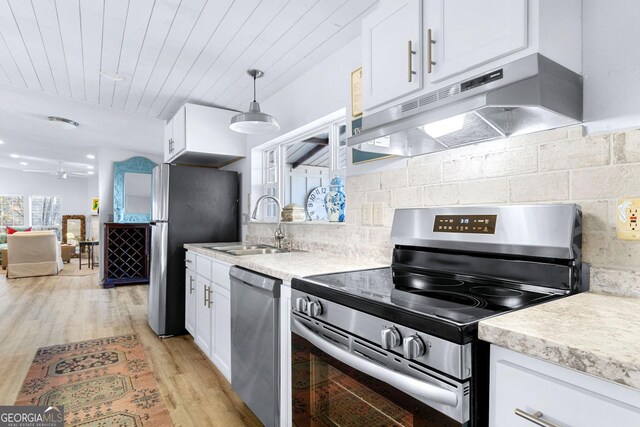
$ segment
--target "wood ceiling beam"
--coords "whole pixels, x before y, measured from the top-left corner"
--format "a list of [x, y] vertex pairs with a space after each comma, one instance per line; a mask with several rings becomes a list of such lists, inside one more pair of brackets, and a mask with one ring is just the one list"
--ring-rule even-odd
[[327, 147], [328, 143], [327, 141], [327, 144], [320, 144], [320, 143], [294, 162], [292, 164], [292, 169], [295, 169], [301, 165], [306, 161]]
[[306, 143], [310, 143], [322, 145], [326, 145], [325, 146], [329, 144], [329, 140], [328, 138], [324, 138], [312, 137], [302, 141], [300, 142]]

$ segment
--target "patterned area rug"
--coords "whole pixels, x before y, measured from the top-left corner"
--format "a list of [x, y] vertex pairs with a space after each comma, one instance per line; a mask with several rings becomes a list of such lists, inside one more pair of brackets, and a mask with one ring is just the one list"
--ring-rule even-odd
[[47, 347], [39, 348], [16, 401], [16, 405], [63, 405], [65, 409], [65, 425], [94, 427], [113, 426], [171, 426], [172, 422], [156, 384], [142, 346], [136, 335], [126, 335]]

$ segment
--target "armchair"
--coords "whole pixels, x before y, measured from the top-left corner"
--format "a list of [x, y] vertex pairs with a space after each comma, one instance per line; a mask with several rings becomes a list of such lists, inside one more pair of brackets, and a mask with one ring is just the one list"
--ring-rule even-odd
[[50, 275], [55, 275], [63, 268], [60, 245], [57, 240], [55, 231], [34, 231], [32, 232], [20, 232], [7, 236], [7, 246], [9, 257], [7, 267], [7, 277], [12, 278]]

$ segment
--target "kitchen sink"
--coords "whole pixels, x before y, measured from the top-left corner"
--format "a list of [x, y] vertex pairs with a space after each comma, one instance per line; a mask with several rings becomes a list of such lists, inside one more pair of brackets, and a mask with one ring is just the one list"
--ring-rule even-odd
[[257, 248], [253, 249], [249, 249], [229, 250], [224, 251], [229, 254], [238, 256], [243, 255], [251, 255], [266, 254], [285, 253], [289, 252], [288, 250], [275, 248]]
[[[249, 244], [245, 245], [231, 244], [228, 245], [220, 244], [221, 245], [209, 246], [205, 248], [236, 256], [251, 255], [285, 253], [292, 252], [286, 249], [279, 249], [273, 246], [258, 244]], [[293, 250], [293, 252], [298, 252], [297, 250]]]
[[271, 246], [258, 244], [246, 245], [231, 244], [229, 245], [220, 245], [205, 247], [208, 249], [225, 252], [233, 250], [235, 251], [240, 250], [246, 250], [265, 249], [272, 248]]

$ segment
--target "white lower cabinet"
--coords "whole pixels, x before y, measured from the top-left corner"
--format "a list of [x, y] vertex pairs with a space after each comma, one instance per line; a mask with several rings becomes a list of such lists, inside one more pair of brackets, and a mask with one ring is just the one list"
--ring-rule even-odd
[[490, 426], [501, 427], [531, 427], [536, 425], [566, 427], [570, 426], [583, 427], [600, 427], [605, 426], [628, 427], [640, 426], [640, 391], [636, 390], [515, 352], [498, 347], [491, 346]]
[[194, 337], [196, 343], [205, 354], [210, 357], [211, 353], [211, 342], [212, 306], [210, 297], [211, 293], [211, 282], [207, 279], [197, 275], [196, 282], [196, 307], [195, 311], [196, 315], [196, 325]]
[[196, 326], [196, 315], [195, 311], [196, 307], [196, 274], [191, 270], [187, 268], [185, 278], [185, 328], [192, 336], [195, 334]]
[[213, 344], [211, 358], [213, 362], [227, 379], [231, 382], [231, 327], [230, 323], [231, 317], [231, 312], [230, 291], [215, 283], [213, 296], [214, 304], [214, 310], [212, 318]]
[[231, 312], [229, 272], [231, 265], [227, 263], [198, 254], [187, 252], [187, 259], [194, 260], [188, 264], [197, 266], [195, 272], [190, 268], [186, 268], [185, 297], [185, 326], [188, 332], [194, 337], [194, 341], [227, 379], [231, 382]]
[[287, 427], [291, 426], [292, 415], [291, 378], [291, 330], [290, 326], [291, 318], [291, 282], [283, 282], [281, 287], [280, 306], [280, 376], [281, 380], [280, 403], [280, 427]]

